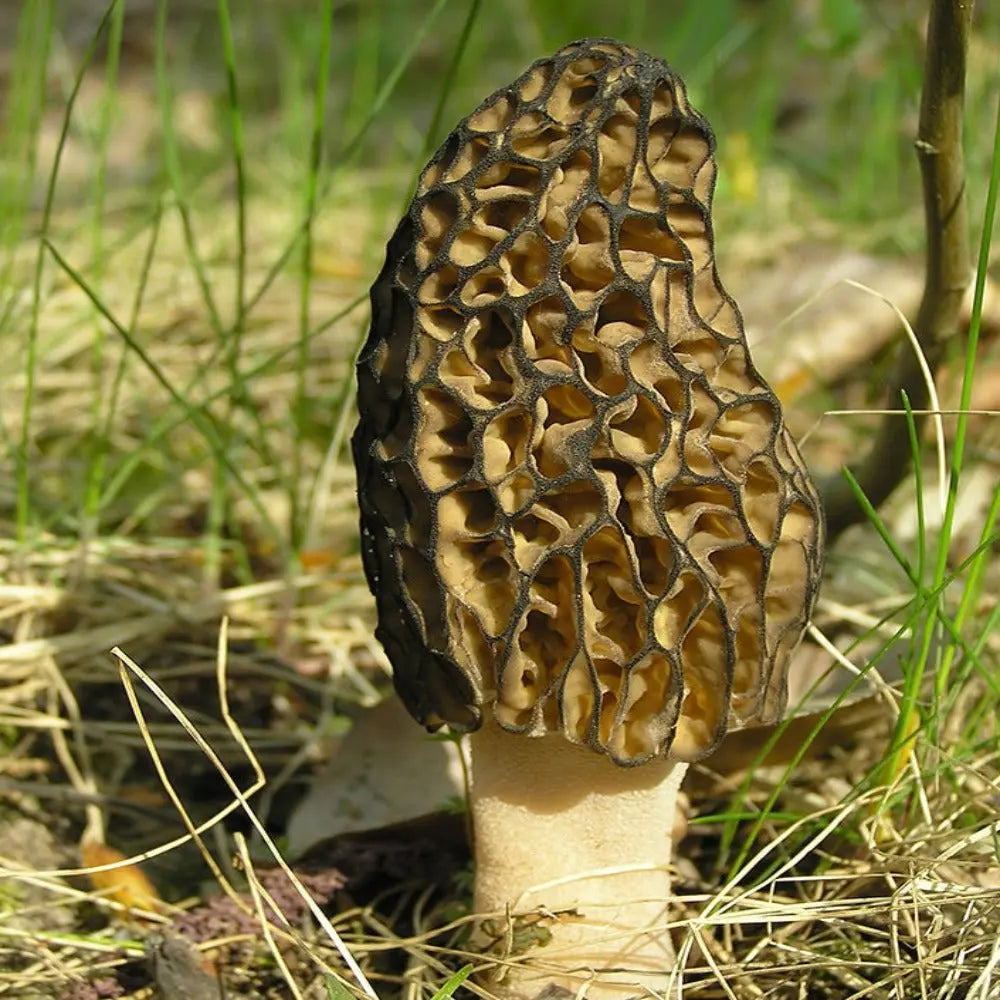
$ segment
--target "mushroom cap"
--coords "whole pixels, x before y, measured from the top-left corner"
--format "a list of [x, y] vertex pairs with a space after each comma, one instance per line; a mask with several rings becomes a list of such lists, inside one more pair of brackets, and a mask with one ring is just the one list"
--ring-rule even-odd
[[532, 737], [555, 731], [626, 766], [664, 755], [691, 761], [709, 754], [727, 729], [775, 719], [785, 707], [787, 662], [806, 625], [821, 574], [823, 529], [818, 497], [782, 417], [779, 402], [749, 358], [741, 316], [717, 277], [711, 216], [716, 144], [708, 123], [690, 106], [681, 80], [662, 61], [613, 40], [587, 38], [539, 61], [460, 122], [422, 172], [414, 199], [387, 247], [387, 260], [371, 291], [372, 325], [357, 367], [360, 421], [351, 443], [357, 468], [364, 568], [377, 603], [379, 637], [392, 663], [397, 690], [411, 714], [425, 726], [475, 730], [488, 710], [504, 729]]

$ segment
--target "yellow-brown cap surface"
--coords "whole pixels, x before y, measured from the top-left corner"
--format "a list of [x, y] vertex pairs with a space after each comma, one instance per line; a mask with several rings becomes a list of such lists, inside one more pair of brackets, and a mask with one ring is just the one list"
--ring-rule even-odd
[[784, 707], [786, 663], [806, 624], [822, 568], [822, 519], [815, 490], [781, 417], [779, 402], [749, 359], [740, 313], [718, 283], [710, 207], [715, 175], [714, 139], [706, 121], [689, 106], [682, 82], [664, 63], [618, 42], [584, 39], [539, 62], [460, 123], [422, 173], [415, 199], [388, 246], [386, 263], [372, 290], [372, 327], [358, 366], [360, 423], [354, 436], [365, 568], [378, 605], [379, 634], [393, 665], [397, 689], [412, 714], [424, 725], [476, 729], [487, 707], [503, 728], [530, 736], [556, 730], [623, 765], [665, 755], [694, 760], [710, 751], [727, 728], [775, 718]]

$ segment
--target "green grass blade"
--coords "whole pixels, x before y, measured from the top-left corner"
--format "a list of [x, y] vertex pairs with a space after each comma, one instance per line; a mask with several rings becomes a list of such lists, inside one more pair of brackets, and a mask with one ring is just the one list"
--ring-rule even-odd
[[472, 973], [474, 968], [471, 964], [467, 964], [451, 975], [433, 995], [431, 1000], [448, 1000], [453, 996], [455, 992], [469, 977]]
[[[117, 92], [123, 35], [125, 0], [112, 0], [105, 53], [105, 77], [97, 133], [97, 161], [94, 174], [91, 252], [94, 286], [100, 292], [105, 270], [105, 235], [104, 216], [107, 192], [108, 154], [114, 115], [118, 106]], [[81, 534], [85, 541], [97, 533], [97, 520], [100, 485], [107, 449], [107, 439], [96, 434], [89, 457], [81, 515]], [[105, 328], [96, 315], [91, 355], [94, 390], [92, 406], [92, 418], [95, 429], [101, 422], [101, 413], [106, 404], [103, 382]], [[111, 400], [118, 399], [117, 384], [112, 387]], [[108, 411], [109, 420], [114, 411]]]
[[[57, 181], [74, 108], [86, 71], [92, 60], [110, 17], [110, 7], [104, 14], [88, 45], [66, 104], [54, 157], [47, 183], [32, 281], [32, 300], [26, 357], [26, 385], [21, 417], [22, 423], [16, 465], [17, 491], [15, 524], [17, 540], [22, 544], [26, 541], [31, 517], [29, 461], [32, 433], [32, 420], [38, 358], [37, 349], [42, 300], [42, 284], [47, 236], [51, 224]], [[51, 4], [42, 4], [46, 12], [45, 29], [48, 38], [53, 29], [53, 12]], [[43, 64], [41, 85], [44, 91], [45, 70]]]
[[916, 566], [914, 570], [914, 578], [920, 588], [924, 588], [926, 568], [926, 516], [924, 500], [924, 481], [922, 464], [920, 460], [921, 450], [915, 419], [911, 406], [909, 396], [904, 390], [901, 394], [906, 414], [906, 421], [909, 445], [911, 453], [911, 465], [914, 482], [914, 492], [917, 520], [917, 531], [916, 535], [917, 549]]
[[225, 341], [225, 332], [205, 266], [197, 247], [197, 241], [187, 197], [187, 188], [181, 164], [178, 142], [174, 127], [174, 103], [167, 62], [167, 20], [168, 0], [159, 0], [157, 7], [154, 43], [154, 68], [156, 80], [157, 99], [160, 109], [164, 167], [182, 225], [187, 253], [193, 269], [200, 292], [212, 326], [220, 340]]
[[[995, 119], [993, 153], [977, 262], [977, 269], [965, 356], [958, 417], [956, 423], [948, 498], [938, 562], [938, 575], [942, 576], [947, 563], [948, 548], [958, 496], [958, 488], [964, 460], [969, 414], [982, 321], [983, 302], [988, 272], [998, 196], [1000, 192], [1000, 103], [998, 103]], [[977, 597], [983, 568], [980, 562], [973, 570], [971, 578], [963, 593], [956, 616], [956, 622], [960, 628]], [[942, 703], [949, 693], [950, 675], [954, 657], [954, 649], [949, 649], [941, 659], [935, 678], [936, 703]], [[984, 528], [984, 532], [989, 533], [995, 523], [996, 514]]]
[[[235, 409], [249, 399], [249, 394], [245, 392], [240, 370], [242, 339], [245, 326], [245, 296], [247, 251], [246, 234], [246, 210], [247, 200], [243, 120], [237, 76], [237, 59], [228, 2], [224, 0], [217, 0], [217, 17], [221, 38], [226, 82], [230, 148], [236, 195], [236, 269], [234, 319], [231, 327], [225, 333], [225, 356], [230, 388], [222, 430], [222, 442], [227, 458], [241, 461], [233, 432]], [[229, 507], [230, 494], [225, 465], [217, 459], [213, 473], [205, 535], [206, 545], [204, 572], [206, 583], [217, 587], [221, 571], [222, 544]], [[245, 407], [253, 414], [254, 408], [251, 404]]]
[[299, 321], [297, 345], [295, 393], [292, 408], [294, 431], [293, 454], [293, 474], [290, 489], [290, 525], [291, 551], [296, 557], [301, 553], [305, 532], [305, 517], [303, 510], [310, 503], [304, 496], [304, 442], [309, 412], [306, 381], [309, 361], [309, 329], [311, 322], [310, 301], [312, 289], [313, 257], [313, 229], [323, 161], [329, 68], [331, 55], [333, 10], [331, 0], [323, 0], [321, 11], [322, 27], [314, 97], [310, 154], [307, 168], [299, 286]]
[[[32, 191], [37, 169], [38, 137], [45, 105], [49, 51], [53, 28], [53, 4], [50, 0], [23, 3], [17, 22], [17, 33], [12, 46], [12, 61], [4, 92], [2, 126], [0, 130], [0, 163], [2, 167], [0, 187], [0, 242], [5, 255], [0, 271], [0, 291], [5, 293], [10, 284], [16, 250], [24, 234], [25, 220], [32, 204]], [[15, 297], [0, 294], [0, 328], [6, 329]]]

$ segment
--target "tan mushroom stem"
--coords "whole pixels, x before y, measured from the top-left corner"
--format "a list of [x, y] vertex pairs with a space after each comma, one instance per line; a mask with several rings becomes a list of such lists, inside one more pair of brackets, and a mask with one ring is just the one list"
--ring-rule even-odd
[[475, 912], [496, 917], [488, 926], [500, 936], [509, 930], [506, 914], [551, 913], [544, 923], [552, 939], [522, 955], [511, 954], [497, 970], [499, 996], [527, 1000], [556, 985], [574, 993], [586, 982], [590, 1000], [633, 997], [668, 987], [675, 956], [669, 933], [670, 864], [678, 787], [688, 764], [661, 759], [625, 769], [581, 746], [570, 744], [559, 733], [531, 739], [511, 735], [490, 719], [470, 739], [472, 776], [471, 803], [475, 833]]

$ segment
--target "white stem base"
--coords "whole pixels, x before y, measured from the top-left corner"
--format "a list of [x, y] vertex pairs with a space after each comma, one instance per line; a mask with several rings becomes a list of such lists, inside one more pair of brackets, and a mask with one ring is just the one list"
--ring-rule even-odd
[[472, 779], [471, 802], [475, 834], [475, 911], [494, 916], [497, 927], [504, 928], [507, 908], [513, 914], [573, 909], [543, 922], [552, 935], [549, 943], [512, 958], [498, 973], [500, 995], [511, 1000], [531, 1000], [549, 985], [577, 992], [585, 983], [590, 1000], [618, 1000], [666, 989], [675, 958], [667, 926], [671, 878], [669, 871], [678, 786], [687, 767], [686, 763], [656, 760], [635, 768], [622, 768], [590, 750], [569, 743], [560, 735], [533, 738], [506, 733], [490, 719], [470, 739]]

